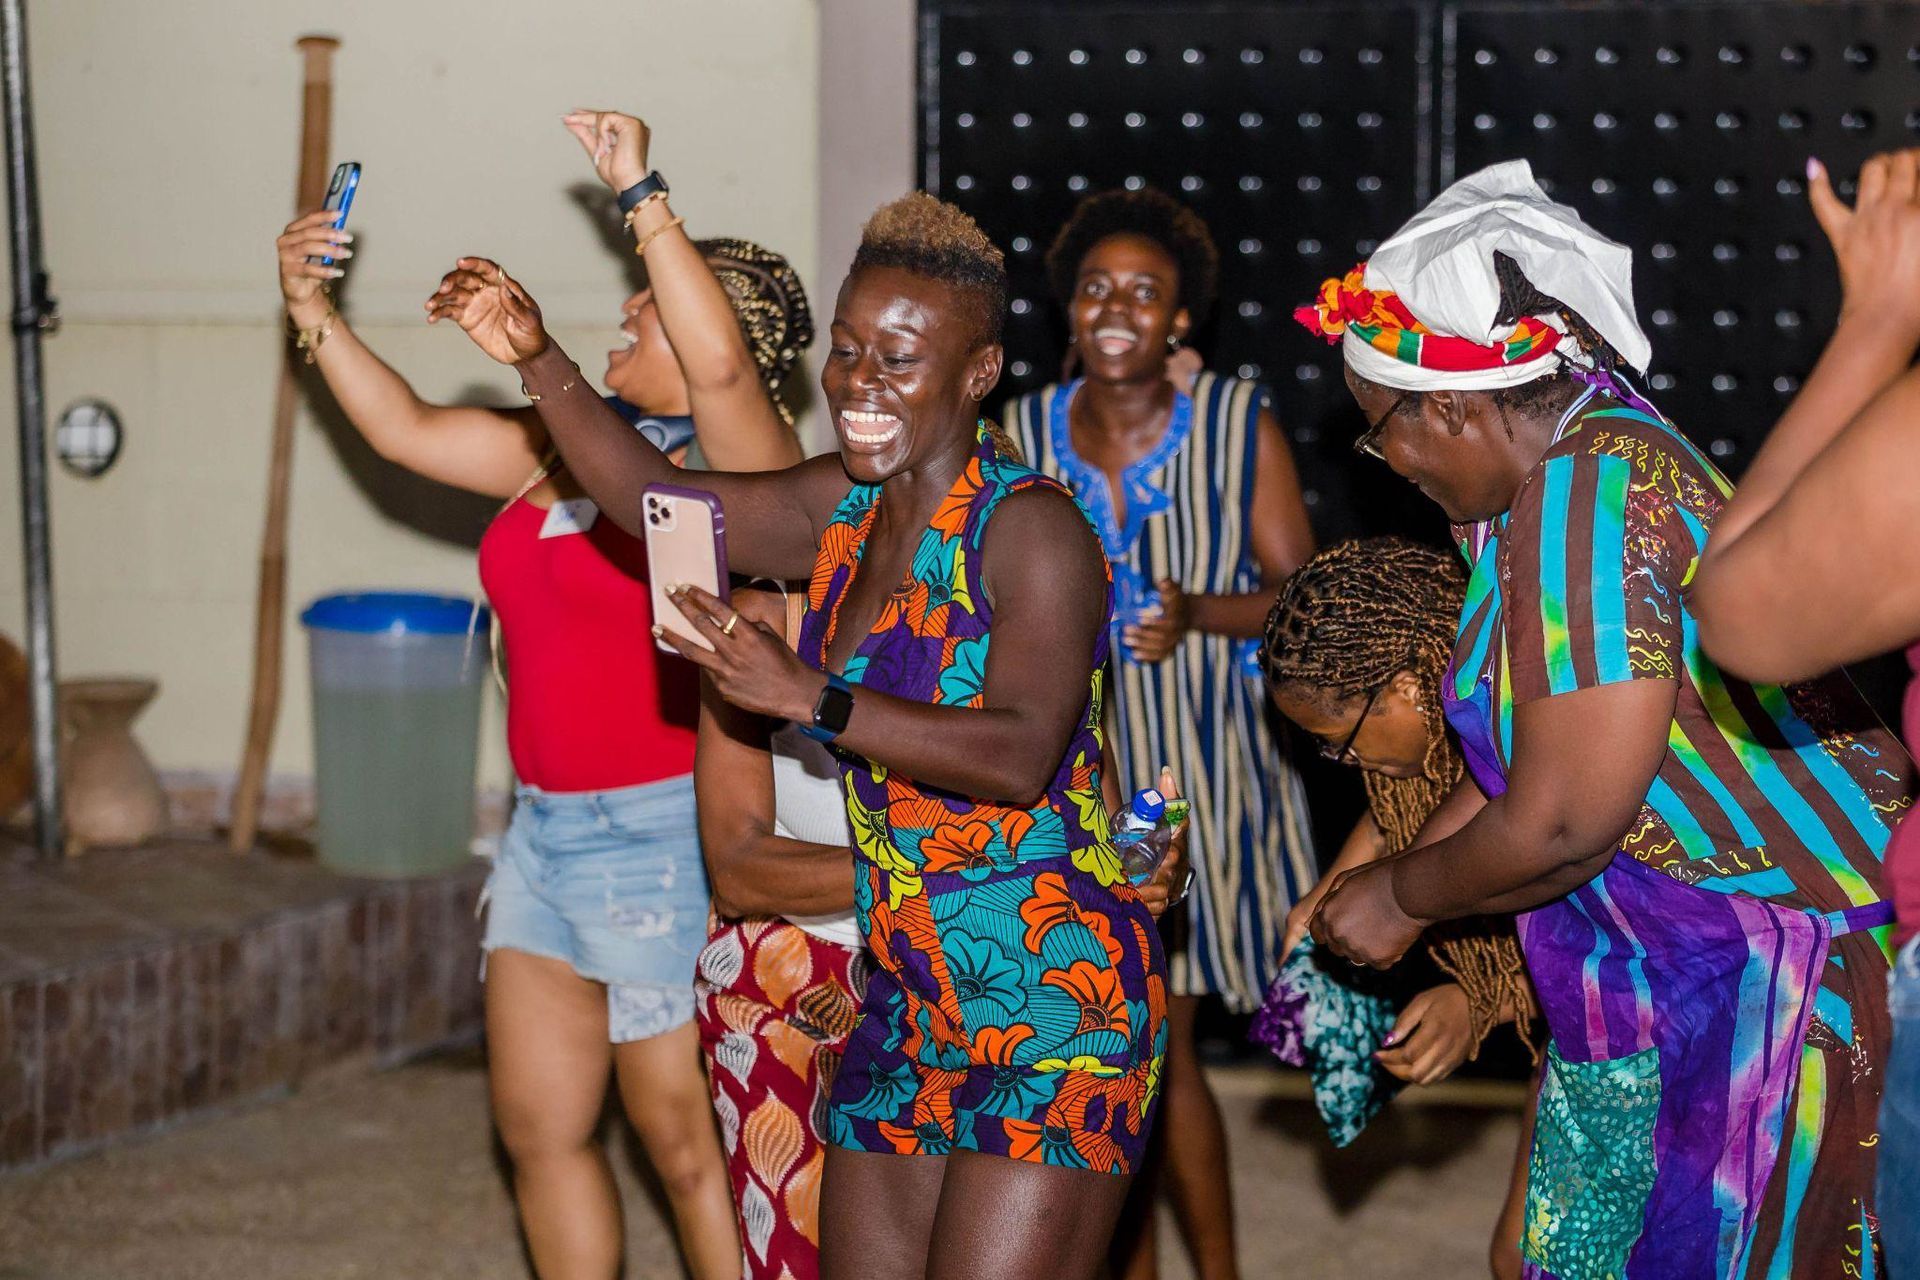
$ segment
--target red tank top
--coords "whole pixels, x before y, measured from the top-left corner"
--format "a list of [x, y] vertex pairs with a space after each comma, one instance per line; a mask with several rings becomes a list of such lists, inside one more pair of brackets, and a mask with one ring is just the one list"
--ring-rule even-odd
[[692, 772], [698, 699], [697, 669], [658, 650], [651, 635], [652, 615], [644, 545], [600, 513], [585, 532], [540, 538], [549, 513], [520, 498], [493, 519], [479, 546], [479, 567], [483, 586], [500, 620], [508, 682], [508, 738], [512, 763], [520, 781], [551, 791], [603, 790], [648, 783]]

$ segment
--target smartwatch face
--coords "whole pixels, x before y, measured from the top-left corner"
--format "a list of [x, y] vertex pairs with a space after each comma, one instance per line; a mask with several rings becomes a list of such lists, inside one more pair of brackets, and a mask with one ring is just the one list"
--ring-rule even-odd
[[814, 719], [815, 727], [837, 735], [844, 730], [850, 718], [853, 702], [853, 696], [850, 690], [836, 684], [829, 684], [822, 692], [816, 706]]

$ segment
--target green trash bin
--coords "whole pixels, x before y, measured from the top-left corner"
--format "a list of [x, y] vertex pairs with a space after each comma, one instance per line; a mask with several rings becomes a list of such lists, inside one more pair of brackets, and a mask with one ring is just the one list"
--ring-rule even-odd
[[318, 853], [321, 863], [344, 874], [393, 878], [424, 876], [452, 869], [470, 858], [482, 691], [489, 667], [487, 611], [466, 598], [415, 593], [370, 592], [323, 596], [300, 615], [309, 637], [318, 811]]

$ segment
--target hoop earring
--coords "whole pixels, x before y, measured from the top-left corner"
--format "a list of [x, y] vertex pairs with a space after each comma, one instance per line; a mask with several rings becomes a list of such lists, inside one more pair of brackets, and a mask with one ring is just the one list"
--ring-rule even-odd
[[1170, 353], [1174, 353], [1179, 351], [1181, 347], [1181, 341], [1180, 336], [1169, 333], [1167, 340], [1168, 348]]

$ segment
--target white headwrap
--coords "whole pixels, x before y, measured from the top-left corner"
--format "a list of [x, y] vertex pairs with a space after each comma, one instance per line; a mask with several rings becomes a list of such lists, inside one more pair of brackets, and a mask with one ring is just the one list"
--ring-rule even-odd
[[[1516, 326], [1494, 323], [1501, 301], [1493, 254], [1508, 254], [1538, 291], [1559, 300], [1600, 334], [1631, 367], [1644, 371], [1651, 357], [1650, 342], [1633, 314], [1630, 250], [1592, 230], [1572, 207], [1552, 201], [1538, 185], [1526, 160], [1494, 164], [1453, 184], [1378, 248], [1365, 265], [1364, 286], [1397, 294], [1402, 304], [1431, 332], [1492, 346], [1509, 338]], [[1591, 363], [1571, 336], [1561, 338], [1554, 355], [1489, 369], [1462, 372], [1430, 369], [1405, 362], [1372, 347], [1349, 328], [1343, 339], [1343, 355], [1356, 372], [1377, 384], [1401, 390], [1488, 389], [1516, 385], [1556, 372], [1564, 360], [1585, 367]], [[1565, 325], [1556, 314], [1539, 317], [1564, 333]]]

